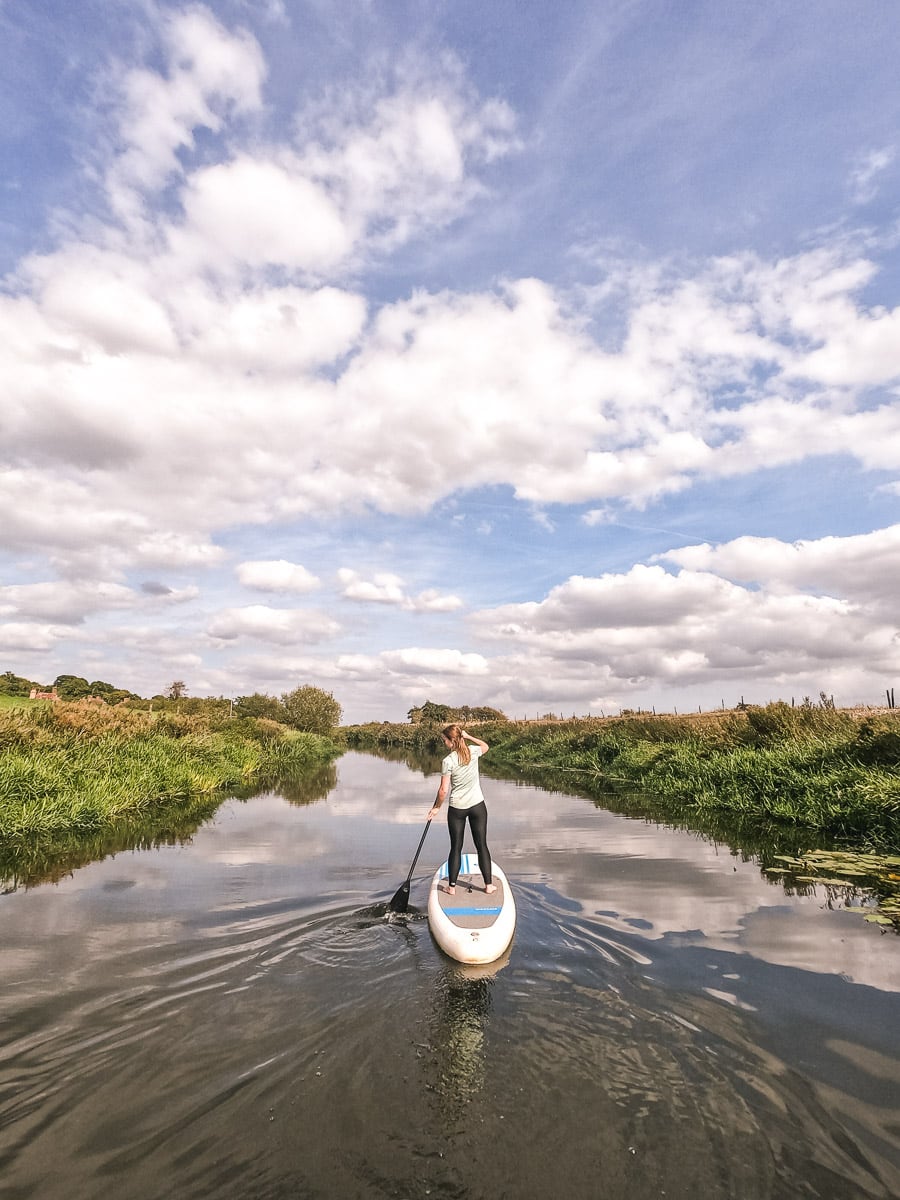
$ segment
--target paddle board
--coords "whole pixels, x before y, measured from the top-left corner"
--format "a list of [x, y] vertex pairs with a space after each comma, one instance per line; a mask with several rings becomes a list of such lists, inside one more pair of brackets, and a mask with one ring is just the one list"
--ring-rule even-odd
[[497, 887], [497, 892], [486, 894], [476, 854], [464, 854], [454, 896], [447, 891], [448, 867], [446, 862], [437, 870], [432, 880], [428, 901], [427, 912], [430, 929], [439, 946], [451, 957], [460, 962], [470, 964], [486, 964], [498, 959], [510, 945], [515, 930], [516, 912], [512, 890], [505, 875], [496, 863], [492, 863], [492, 881]]

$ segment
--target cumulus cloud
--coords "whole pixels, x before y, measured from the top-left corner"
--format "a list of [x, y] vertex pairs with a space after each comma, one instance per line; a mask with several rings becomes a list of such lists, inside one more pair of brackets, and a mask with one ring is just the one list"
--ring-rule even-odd
[[757, 701], [828, 691], [844, 703], [871, 702], [879, 696], [883, 679], [900, 670], [900, 643], [890, 590], [897, 573], [897, 526], [869, 534], [796, 543], [750, 538], [673, 550], [659, 557], [682, 568], [672, 573], [656, 562], [594, 577], [571, 576], [538, 600], [484, 608], [470, 617], [472, 632], [485, 652], [412, 646], [369, 653], [253, 659], [246, 666], [276, 683], [302, 675], [334, 688], [351, 689], [358, 709], [380, 717], [386, 693], [398, 703], [421, 703], [426, 696], [440, 701], [490, 704], [511, 713], [614, 711], [626, 703], [711, 706], [725, 696], [732, 705], [743, 695]]
[[869, 533], [842, 537], [834, 536], [788, 543], [775, 538], [745, 536], [717, 546], [706, 544], [684, 547], [668, 551], [659, 558], [696, 571], [709, 572], [740, 582], [761, 584], [779, 593], [801, 590], [842, 597], [864, 606], [878, 605], [886, 611], [896, 611], [896, 582], [900, 575], [900, 524]]
[[52, 650], [60, 639], [70, 632], [52, 625], [29, 622], [0, 622], [0, 649], [6, 652], [35, 652]]
[[319, 272], [336, 269], [348, 255], [354, 241], [337, 206], [322, 188], [304, 176], [297, 165], [255, 159], [246, 156], [196, 172], [189, 180], [183, 196], [185, 223], [169, 232], [173, 251], [195, 261], [198, 267], [264, 268], [278, 266], [290, 272], [301, 271]]
[[14, 616], [27, 621], [49, 621], [59, 624], [80, 624], [90, 614], [106, 610], [129, 608], [136, 604], [138, 597], [131, 589], [117, 584], [58, 581], [4, 586], [0, 587], [0, 618]]
[[449, 55], [420, 64], [410, 58], [387, 80], [382, 72], [372, 80], [360, 79], [355, 89], [342, 88], [300, 112], [296, 122], [303, 171], [321, 184], [340, 204], [347, 226], [357, 238], [365, 237], [370, 248], [383, 252], [407, 240], [417, 228], [443, 225], [467, 206], [482, 190], [472, 169], [510, 152], [516, 146], [514, 113], [499, 99], [481, 100], [467, 82], [457, 61]]
[[[530, 690], [542, 676], [552, 680], [553, 695], [590, 702], [648, 689], [686, 690], [700, 685], [708, 690], [737, 678], [747, 687], [756, 682], [803, 681], [814, 691], [837, 680], [873, 690], [882, 673], [900, 669], [900, 644], [893, 612], [881, 601], [886, 585], [878, 566], [896, 575], [896, 529], [860, 538], [831, 538], [799, 547], [764, 539], [741, 539], [721, 547], [691, 547], [661, 556], [694, 567], [671, 574], [658, 565], [636, 565], [627, 572], [591, 578], [573, 576], [550, 591], [543, 600], [488, 609], [474, 614], [472, 620], [481, 638], [514, 646], [505, 666], [502, 658], [492, 661], [492, 673], [508, 677], [508, 694], [514, 697]], [[762, 586], [744, 587], [719, 573], [761, 582]], [[827, 581], [833, 594], [812, 594], [804, 588], [819, 588]], [[855, 563], [864, 565], [859, 583], [851, 582]], [[879, 561], [869, 570], [866, 549]], [[513, 663], [519, 680], [509, 675]]]
[[453, 649], [407, 648], [393, 651], [384, 651], [379, 657], [380, 661], [389, 666], [391, 670], [402, 673], [413, 674], [477, 676], [486, 674], [489, 669], [488, 661], [479, 654], [463, 652]]
[[204, 6], [198, 5], [189, 9], [162, 14], [160, 31], [165, 63], [162, 73], [143, 68], [123, 72], [120, 84], [123, 100], [119, 122], [120, 151], [108, 174], [107, 185], [120, 210], [128, 210], [124, 191], [156, 189], [169, 175], [179, 170], [178, 150], [193, 147], [195, 130], [203, 128], [217, 133], [229, 115], [255, 112], [262, 104], [261, 88], [265, 77], [265, 63], [258, 43], [247, 31], [227, 31]]
[[[132, 593], [121, 581], [135, 573], [213, 572], [230, 529], [368, 513], [415, 515], [469, 489], [506, 488], [544, 523], [551, 505], [586, 505], [585, 525], [602, 525], [622, 506], [640, 508], [694, 485], [822, 456], [847, 455], [864, 468], [900, 472], [900, 310], [869, 302], [877, 264], [843, 238], [780, 259], [750, 252], [681, 263], [616, 263], [606, 284], [565, 289], [539, 278], [509, 279], [473, 290], [366, 289], [373, 264], [450, 224], [487, 197], [490, 166], [517, 149], [516, 118], [507, 104], [476, 92], [458, 62], [445, 56], [362, 77], [302, 105], [287, 133], [267, 124], [266, 63], [256, 39], [197, 5], [156, 13], [158, 41], [145, 64], [118, 71], [112, 132], [97, 141], [96, 177], [105, 186], [109, 213], [59, 222], [56, 243], [20, 262], [0, 293], [0, 392], [3, 396], [0, 551], [33, 557], [72, 585], [23, 584], [0, 600], [7, 638], [37, 649], [103, 612], [192, 599], [194, 583]], [[697, 680], [733, 669], [777, 678], [855, 659], [862, 674], [896, 661], [885, 580], [896, 576], [895, 532], [884, 530], [858, 538], [784, 544], [761, 538], [685, 548], [618, 575], [574, 575], [542, 599], [480, 611], [472, 628], [503, 651], [495, 660], [458, 651], [399, 650], [314, 664], [318, 672], [388, 674], [402, 690], [461, 676], [494, 694], [543, 696], [551, 678], [566, 696], [605, 697], [646, 680]], [[206, 620], [217, 649], [246, 641], [301, 647], [337, 634], [333, 618], [313, 610], [229, 606]], [[363, 575], [345, 568], [337, 578], [343, 598], [414, 613], [459, 613], [464, 600], [434, 587], [417, 590], [392, 572]], [[238, 581], [258, 591], [304, 594], [318, 582], [302, 565], [262, 559], [239, 564]], [[855, 187], [861, 197], [891, 166], [891, 150], [880, 147], [856, 164]], [[617, 332], [603, 341], [593, 333], [606, 320]], [[266, 10], [283, 20], [280, 0]]]
[[236, 571], [239, 580], [244, 586], [258, 590], [276, 592], [290, 591], [304, 593], [312, 591], [321, 586], [321, 580], [301, 565], [280, 559], [249, 561], [239, 564]]
[[375, 573], [371, 579], [364, 579], [356, 571], [349, 568], [341, 568], [338, 572], [338, 580], [342, 588], [342, 595], [351, 600], [391, 605], [411, 612], [450, 612], [462, 607], [463, 601], [457, 596], [441, 592], [437, 589], [426, 589], [413, 596], [407, 593], [403, 579], [396, 575], [386, 572]]
[[[600, 521], [613, 501], [639, 507], [694, 483], [821, 455], [851, 454], [867, 468], [900, 468], [900, 407], [868, 394], [900, 378], [900, 310], [866, 309], [858, 294], [873, 279], [874, 264], [835, 245], [771, 263], [748, 253], [639, 276], [627, 290], [619, 345], [601, 347], [587, 332], [593, 299], [563, 293], [539, 279], [512, 280], [493, 291], [417, 293], [370, 310], [365, 299], [340, 279], [356, 248], [414, 236], [421, 223], [446, 219], [477, 192], [479, 166], [512, 144], [512, 117], [503, 107], [477, 97], [456, 68], [443, 67], [434, 88], [413, 73], [375, 101], [370, 83], [349, 92], [333, 110], [303, 112], [292, 144], [220, 146], [218, 161], [195, 164], [175, 153], [195, 127], [235, 130], [234, 116], [258, 110], [265, 73], [247, 36], [212, 27], [200, 8], [187, 23], [183, 51], [172, 50], [155, 86], [168, 97], [158, 117], [164, 128], [144, 152], [122, 132], [130, 184], [148, 198], [165, 174], [180, 203], [146, 218], [152, 228], [125, 240], [112, 225], [24, 261], [12, 289], [0, 299], [0, 386], [6, 399], [4, 522], [0, 546], [42, 546], [72, 564], [89, 548], [108, 565], [212, 565], [220, 555], [213, 532], [234, 525], [365, 510], [418, 514], [459, 489], [506, 485], [540, 514], [550, 504], [590, 504], [587, 523]], [[348, 594], [416, 608], [449, 611], [455, 599], [368, 580], [350, 583]], [[136, 131], [151, 117], [135, 98], [124, 119]], [[440, 405], [423, 400], [452, 396], [455, 436]], [[14, 503], [23, 490], [36, 498], [28, 507]], [[428, 207], [432, 191], [446, 209]]]
[[176, 590], [159, 584], [145, 584], [137, 591], [113, 581], [61, 580], [0, 586], [0, 618], [13, 618], [27, 622], [52, 622], [58, 625], [81, 625], [89, 618], [101, 613], [182, 603], [195, 599], [200, 592], [194, 585]]
[[314, 643], [333, 637], [339, 632], [340, 626], [325, 613], [314, 610], [278, 609], [263, 605], [252, 605], [243, 607], [226, 609], [216, 615], [207, 627], [207, 635], [216, 641], [229, 642], [247, 638], [287, 645]]

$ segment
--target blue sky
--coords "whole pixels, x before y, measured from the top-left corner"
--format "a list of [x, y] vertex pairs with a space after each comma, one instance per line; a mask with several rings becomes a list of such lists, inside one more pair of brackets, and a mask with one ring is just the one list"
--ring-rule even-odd
[[496, 706], [513, 715], [701, 707], [829, 693], [839, 704], [878, 703], [900, 672], [896, 593], [900, 570], [900, 85], [895, 81], [900, 12], [894, 3], [488, 3], [88, 2], [78, 5], [0, 0], [0, 374], [0, 668], [46, 681], [70, 672], [151, 694], [182, 678], [192, 694], [233, 696], [312, 683], [334, 692], [348, 720], [399, 719], [424, 699]]

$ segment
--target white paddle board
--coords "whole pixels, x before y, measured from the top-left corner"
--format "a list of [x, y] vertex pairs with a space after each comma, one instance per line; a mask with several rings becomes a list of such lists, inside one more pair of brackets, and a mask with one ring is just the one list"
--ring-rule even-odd
[[492, 865], [492, 881], [498, 890], [487, 895], [476, 854], [464, 854], [454, 896], [447, 890], [448, 866], [446, 862], [434, 873], [428, 898], [427, 912], [430, 930], [441, 949], [458, 962], [470, 964], [486, 964], [498, 959], [509, 947], [515, 930], [516, 912], [512, 890], [505, 875], [494, 861]]

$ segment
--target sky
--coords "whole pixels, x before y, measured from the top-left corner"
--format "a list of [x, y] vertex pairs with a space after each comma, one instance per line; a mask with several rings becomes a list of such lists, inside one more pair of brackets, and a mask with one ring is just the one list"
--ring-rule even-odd
[[892, 0], [731, 3], [727, 0], [354, 0], [228, 0], [186, 5], [139, 0], [0, 0], [0, 668], [46, 683], [67, 672], [153, 696], [178, 678], [192, 695], [280, 694], [307, 683], [334, 693], [346, 722], [401, 719], [422, 702], [495, 706], [511, 717], [689, 710], [827, 695], [839, 705], [878, 704], [900, 679], [900, 10]]

